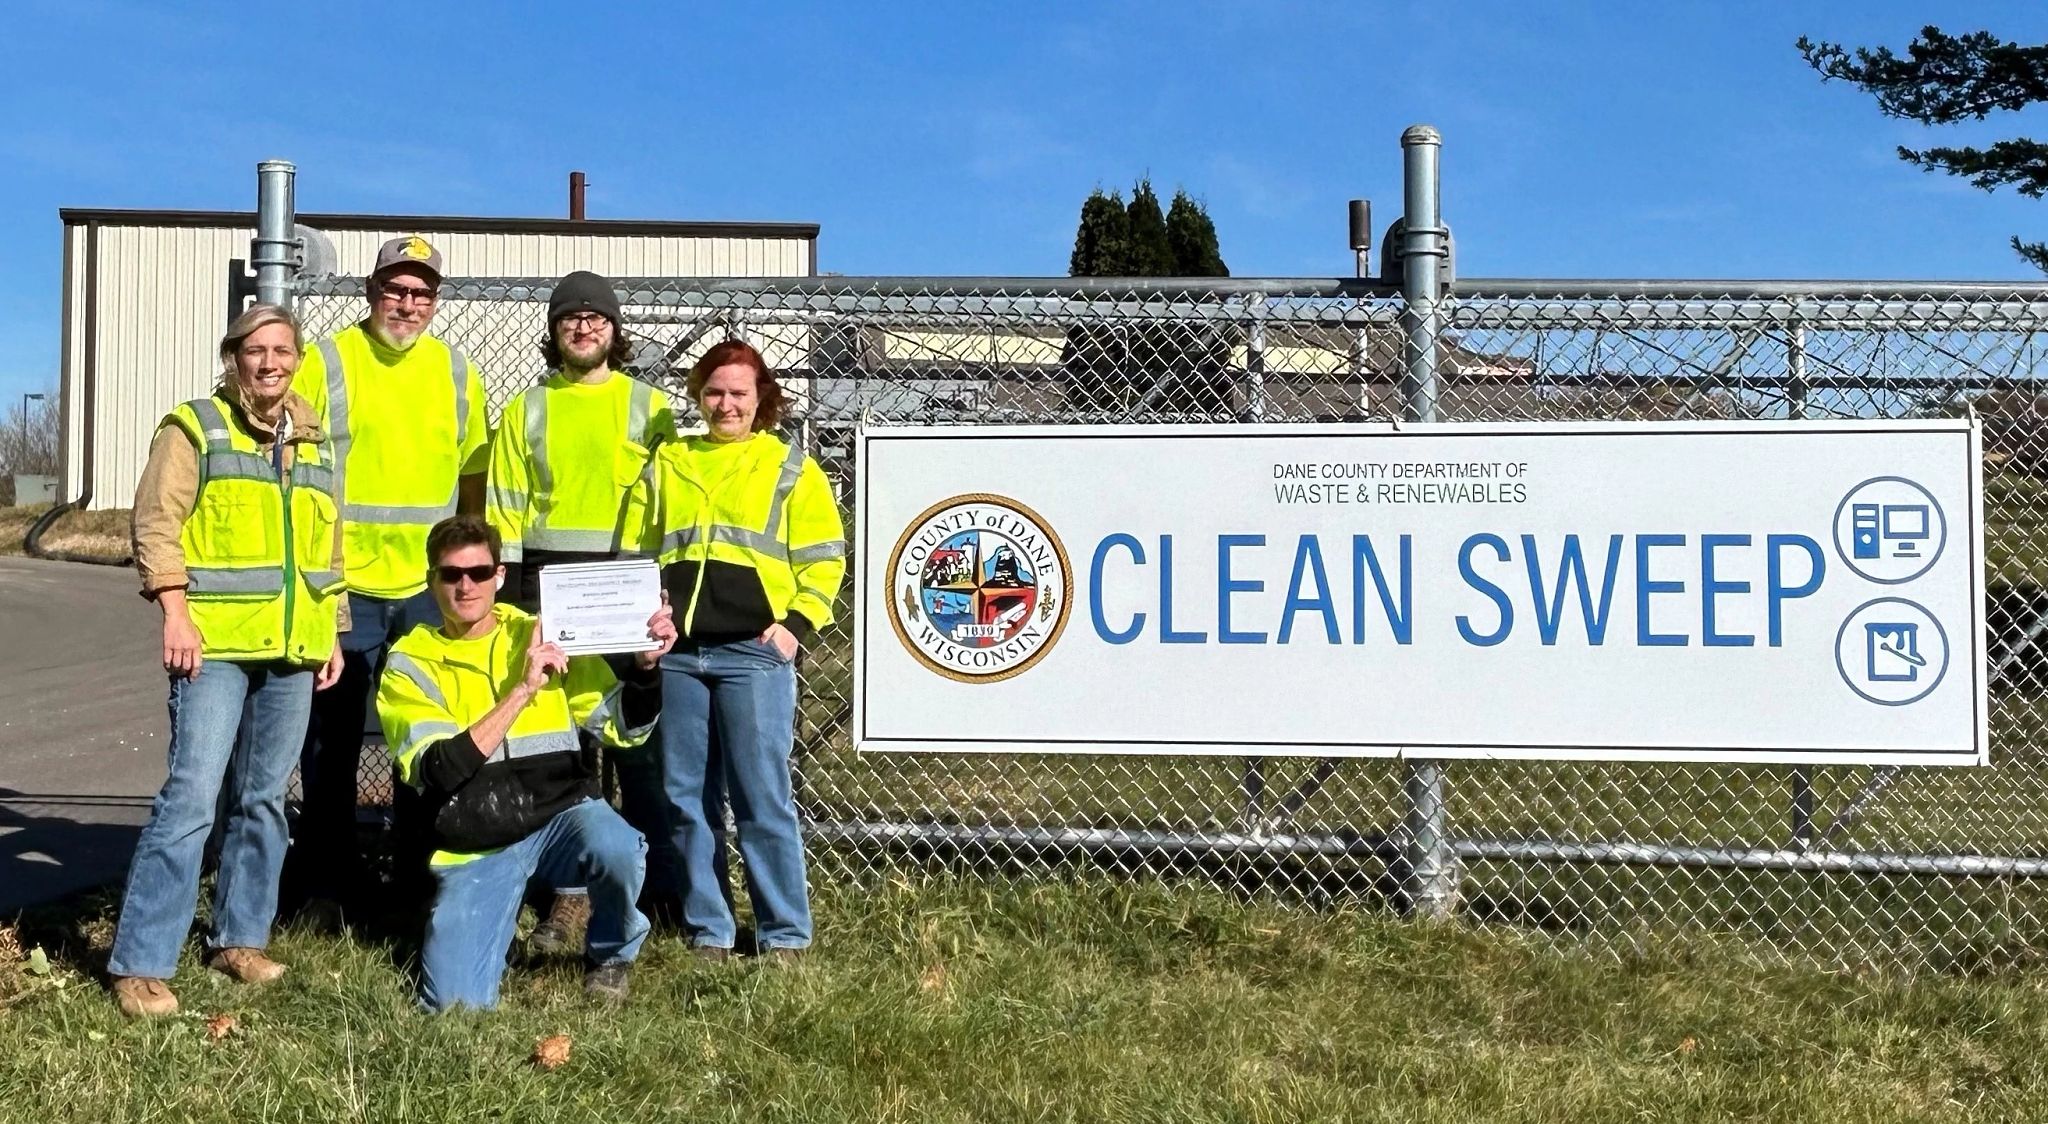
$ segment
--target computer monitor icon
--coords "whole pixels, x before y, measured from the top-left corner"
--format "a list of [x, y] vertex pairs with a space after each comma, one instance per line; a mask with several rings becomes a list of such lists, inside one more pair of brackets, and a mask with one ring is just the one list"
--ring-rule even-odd
[[1902, 558], [1919, 558], [1919, 543], [1931, 537], [1930, 512], [1927, 505], [1884, 505], [1882, 512], [1882, 534], [1885, 541], [1896, 543], [1895, 556]]

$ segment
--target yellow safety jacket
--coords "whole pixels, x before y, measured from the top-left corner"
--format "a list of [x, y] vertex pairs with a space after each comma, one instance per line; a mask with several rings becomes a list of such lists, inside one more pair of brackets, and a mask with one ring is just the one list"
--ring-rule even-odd
[[331, 569], [337, 509], [332, 468], [319, 445], [304, 442], [295, 450], [293, 467], [283, 475], [241, 421], [238, 412], [215, 397], [189, 401], [172, 410], [161, 424], [182, 427], [198, 446], [199, 487], [193, 510], [181, 529], [180, 543], [186, 562], [188, 611], [202, 637], [204, 657], [231, 660], [280, 660], [316, 666], [330, 658], [336, 639], [336, 612], [344, 578]]
[[611, 746], [626, 748], [645, 743], [655, 723], [626, 729], [621, 715], [621, 684], [602, 656], [571, 656], [567, 675], [557, 677], [516, 716], [503, 742], [486, 758], [465, 747], [472, 760], [455, 764], [474, 771], [452, 790], [435, 791], [426, 757], [437, 744], [462, 735], [525, 678], [527, 650], [538, 618], [509, 604], [493, 605], [497, 626], [480, 639], [451, 639], [435, 625], [420, 625], [392, 646], [379, 686], [376, 706], [389, 750], [402, 781], [426, 793], [438, 841], [444, 845], [429, 860], [438, 866], [464, 862], [522, 839], [563, 809], [597, 792], [595, 781], [583, 763], [577, 730], [586, 730]]
[[558, 371], [506, 404], [491, 450], [485, 516], [502, 534], [504, 562], [526, 562], [530, 553], [616, 554], [637, 552], [638, 541], [621, 541], [623, 499], [644, 470], [651, 446], [676, 435], [672, 406], [666, 393], [620, 372], [595, 385], [577, 384]]
[[678, 562], [698, 562], [696, 590], [676, 610], [679, 633], [690, 637], [707, 561], [753, 568], [776, 618], [795, 611], [817, 629], [833, 621], [835, 598], [844, 576], [846, 547], [841, 517], [828, 480], [815, 461], [769, 432], [757, 432], [734, 447], [695, 435], [659, 444], [628, 502], [627, 521], [643, 528], [642, 548], [665, 566]]
[[306, 354], [292, 385], [317, 411], [334, 452], [345, 527], [344, 546], [348, 586], [353, 591], [390, 600], [410, 596], [425, 588], [425, 538], [432, 524], [456, 512], [460, 476], [484, 471], [488, 433], [485, 395], [480, 375], [462, 353], [432, 335], [422, 334], [408, 351], [398, 352], [381, 345], [359, 323], [319, 342]]

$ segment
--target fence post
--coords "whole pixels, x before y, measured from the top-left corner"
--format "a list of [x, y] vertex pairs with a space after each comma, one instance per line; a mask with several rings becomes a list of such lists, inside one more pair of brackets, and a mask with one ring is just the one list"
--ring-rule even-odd
[[[1439, 336], [1442, 326], [1439, 310], [1441, 268], [1448, 253], [1448, 234], [1440, 218], [1440, 134], [1431, 126], [1417, 124], [1402, 134], [1404, 206], [1401, 243], [1403, 290], [1404, 367], [1402, 378], [1404, 420], [1424, 423], [1437, 421]], [[1403, 833], [1408, 880], [1404, 891], [1415, 915], [1436, 920], [1452, 916], [1457, 908], [1458, 874], [1449, 839], [1444, 767], [1441, 761], [1409, 759], [1404, 760], [1403, 791], [1406, 807]]]
[[[1813, 841], [1815, 802], [1812, 768], [1807, 765], [1791, 766], [1789, 778], [1790, 795], [1789, 828], [1792, 850], [1806, 849]], [[1805, 418], [1807, 349], [1805, 325], [1796, 313], [1790, 324], [1787, 348], [1786, 406], [1788, 419], [1796, 421]]]
[[292, 285], [297, 266], [295, 237], [294, 164], [283, 160], [266, 160], [258, 163], [258, 200], [256, 234], [252, 240], [250, 259], [256, 275], [256, 300], [289, 309], [292, 302]]

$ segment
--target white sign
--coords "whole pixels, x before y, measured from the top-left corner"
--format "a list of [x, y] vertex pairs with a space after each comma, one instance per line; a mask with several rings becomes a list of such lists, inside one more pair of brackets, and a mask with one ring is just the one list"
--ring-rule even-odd
[[1088, 752], [1980, 765], [1987, 760], [1980, 458], [1977, 431], [1963, 420], [1824, 422], [866, 428], [859, 437], [854, 737], [862, 751]]
[[551, 564], [540, 568], [541, 622], [544, 637], [569, 655], [645, 652], [660, 646], [649, 634], [648, 622], [660, 608], [660, 569], [651, 559], [604, 562]]

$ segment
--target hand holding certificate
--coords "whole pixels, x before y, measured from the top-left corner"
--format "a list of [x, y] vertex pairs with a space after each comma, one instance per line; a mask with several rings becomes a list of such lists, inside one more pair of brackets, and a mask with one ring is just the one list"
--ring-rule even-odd
[[672, 623], [658, 631], [650, 622], [664, 609], [658, 566], [650, 560], [560, 564], [543, 567], [540, 572], [541, 626], [545, 639], [566, 654], [656, 653], [666, 650], [675, 635]]

